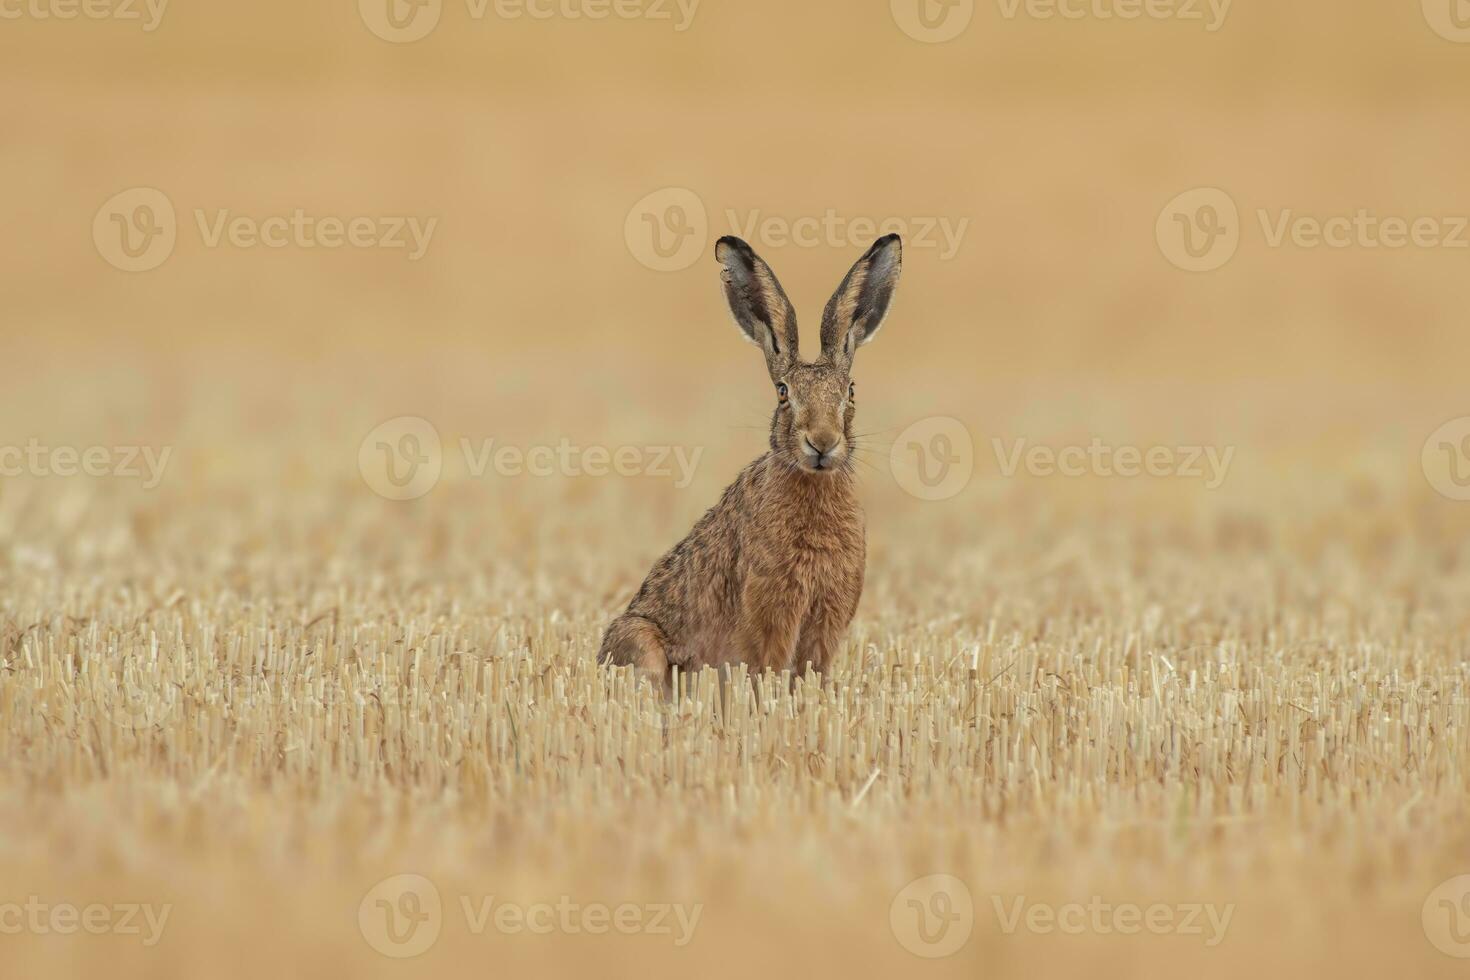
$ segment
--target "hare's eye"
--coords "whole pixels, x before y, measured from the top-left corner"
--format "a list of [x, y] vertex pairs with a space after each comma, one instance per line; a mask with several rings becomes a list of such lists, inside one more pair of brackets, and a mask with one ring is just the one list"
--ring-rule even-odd
[[856, 387], [855, 383], [850, 383], [849, 395], [849, 399], [855, 402], [856, 398]]
[[788, 400], [789, 392], [788, 386], [784, 383], [781, 383], [777, 385], [778, 396], [781, 402], [784, 403]]

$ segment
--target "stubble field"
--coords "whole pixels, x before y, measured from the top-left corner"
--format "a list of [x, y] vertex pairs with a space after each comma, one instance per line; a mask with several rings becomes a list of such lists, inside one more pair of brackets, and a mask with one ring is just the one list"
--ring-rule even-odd
[[[411, 18], [443, 6], [429, 35], [400, 44], [363, 3], [170, 4], [152, 30], [125, 19], [41, 17], [63, 0], [29, 0], [0, 10], [0, 198], [0, 830], [0, 977], [524, 976], [1463, 977], [1470, 930], [1470, 409], [1467, 405], [1465, 34], [1446, 3], [1067, 4], [940, 4], [705, 0], [682, 30], [636, 1], [599, 20], [568, 0], [545, 18], [497, 13], [516, 4], [397, 4]], [[646, 572], [763, 447], [774, 392], [720, 304], [714, 238], [745, 233], [782, 279], [814, 349], [818, 313], [843, 273], [887, 223], [906, 234], [905, 272], [884, 334], [858, 355], [860, 488], [869, 526], [867, 587], [841, 661], [825, 683], [698, 679], [668, 704], [593, 665], [599, 634]], [[955, 37], [935, 38], [934, 17], [973, 9]], [[413, 250], [375, 238], [417, 221]], [[1163, 16], [1190, 6], [1222, 22]]]
[[[1321, 481], [1308, 501], [1281, 490], [1206, 493], [1186, 481], [1154, 488], [980, 474], [955, 502], [920, 502], [876, 467], [862, 481], [874, 529], [868, 591], [843, 660], [823, 685], [777, 679], [720, 687], [705, 673], [668, 704], [593, 664], [598, 633], [693, 503], [658, 481], [501, 481], [488, 507], [484, 482], [450, 470], [430, 497], [405, 504], [380, 499], [340, 448], [325, 475], [200, 494], [187, 469], [151, 494], [111, 484], [55, 494], [39, 483], [4, 496], [4, 659], [0, 680], [4, 882], [35, 925], [4, 937], [8, 972], [71, 969], [143, 976], [326, 969], [362, 976], [555, 968], [617, 975], [742, 974], [753, 969], [1003, 976], [1081, 970], [1120, 975], [1286, 973], [1455, 975], [1454, 889], [1430, 903], [1431, 890], [1465, 871], [1470, 672], [1465, 665], [1464, 515], [1435, 502], [1421, 481]], [[51, 913], [64, 904], [140, 905], [135, 932], [114, 915], [101, 936]]]

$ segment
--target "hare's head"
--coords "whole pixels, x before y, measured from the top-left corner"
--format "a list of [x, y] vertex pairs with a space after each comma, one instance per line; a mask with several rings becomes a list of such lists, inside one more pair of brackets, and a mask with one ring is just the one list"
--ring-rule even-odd
[[763, 349], [776, 400], [771, 437], [771, 449], [790, 464], [812, 473], [850, 469], [856, 387], [851, 374], [855, 351], [876, 336], [887, 314], [901, 272], [901, 238], [893, 234], [878, 240], [849, 272], [826, 307], [821, 326], [821, 356], [813, 363], [799, 359], [797, 319], [793, 307], [769, 266], [744, 241], [733, 237], [721, 238], [715, 250], [731, 312], [744, 337]]

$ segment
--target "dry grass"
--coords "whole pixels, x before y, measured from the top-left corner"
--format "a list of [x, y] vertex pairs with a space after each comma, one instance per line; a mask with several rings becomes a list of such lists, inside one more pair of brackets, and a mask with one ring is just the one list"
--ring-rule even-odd
[[[5, 496], [4, 665], [0, 672], [0, 802], [6, 827], [0, 874], [15, 896], [173, 904], [163, 940], [144, 950], [134, 937], [7, 936], [3, 954], [18, 973], [105, 960], [118, 973], [278, 969], [315, 961], [364, 976], [553, 966], [622, 974], [864, 969], [998, 976], [1067, 969], [1222, 976], [1247, 968], [1367, 975], [1396, 964], [1422, 976], [1453, 974], [1418, 925], [1423, 897], [1464, 865], [1470, 756], [1470, 678], [1464, 644], [1463, 518], [1411, 483], [1359, 485], [1328, 504], [1274, 496], [983, 479], [950, 504], [918, 504], [876, 475], [865, 488], [875, 520], [872, 580], [846, 659], [823, 687], [777, 680], [720, 688], [703, 674], [671, 705], [592, 664], [602, 620], [681, 516], [647, 517], [624, 481], [498, 487], [492, 510], [475, 484], [451, 480], [420, 504], [388, 505], [349, 479], [313, 479], [285, 494], [259, 480], [240, 493], [24, 485]], [[702, 903], [695, 941], [677, 950], [666, 937], [473, 934], [457, 901], [486, 895], [513, 902]], [[1003, 933], [1000, 911], [1021, 895], [1029, 902], [1210, 903], [1234, 912], [1219, 946], [1195, 936]], [[961, 877], [975, 898], [975, 936], [954, 958], [930, 963], [907, 954], [889, 928], [889, 902], [910, 879], [939, 871]], [[357, 903], [379, 878], [427, 874], [444, 898], [444, 933], [410, 968], [375, 953], [357, 927]], [[555, 513], [529, 533], [522, 516]]]

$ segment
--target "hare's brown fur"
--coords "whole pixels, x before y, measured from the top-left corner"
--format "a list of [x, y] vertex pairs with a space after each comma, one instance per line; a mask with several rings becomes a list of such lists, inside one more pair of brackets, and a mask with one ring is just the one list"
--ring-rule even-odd
[[772, 417], [770, 451], [747, 467], [679, 544], [656, 563], [624, 614], [608, 626], [599, 655], [600, 663], [636, 666], [662, 686], [675, 666], [684, 671], [743, 662], [753, 671], [825, 671], [839, 651], [862, 592], [866, 557], [864, 517], [854, 492], [853, 465], [855, 400], [850, 374], [855, 349], [872, 338], [883, 323], [901, 268], [901, 245], [896, 235], [878, 241], [850, 272], [828, 306], [822, 324], [822, 354], [814, 363], [799, 361], [795, 312], [771, 270], [742, 240], [722, 238], [716, 252], [732, 314], [747, 339], [763, 348], [778, 402]]

